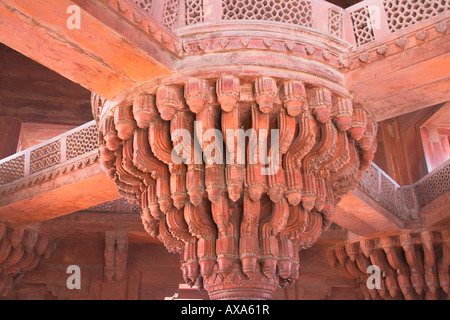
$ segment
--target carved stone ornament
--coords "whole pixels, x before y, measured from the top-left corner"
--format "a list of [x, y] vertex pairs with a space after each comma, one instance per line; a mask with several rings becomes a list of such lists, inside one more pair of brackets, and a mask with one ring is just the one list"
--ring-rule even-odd
[[13, 287], [15, 279], [23, 275], [24, 272], [32, 270], [38, 266], [42, 259], [46, 259], [50, 257], [56, 246], [56, 242], [43, 235], [35, 231], [26, 229], [22, 227], [9, 225], [0, 222], [0, 295], [6, 296]]
[[359, 285], [364, 298], [368, 300], [419, 300], [423, 299], [430, 300], [445, 299], [449, 292], [450, 238], [450, 232], [446, 230], [406, 230], [396, 234], [360, 238], [338, 245], [329, 252], [329, 258], [332, 266], [339, 267], [342, 273], [346, 278], [355, 280]]
[[[376, 124], [371, 115], [358, 104], [354, 108], [351, 97], [337, 95], [326, 87], [312, 85], [302, 81], [270, 77], [240, 78], [234, 75], [225, 75], [215, 79], [190, 78], [181, 84], [167, 84], [154, 88], [154, 94], [136, 96], [132, 106], [120, 105], [114, 112], [114, 118], [106, 117], [102, 125], [101, 162], [122, 196], [141, 207], [141, 218], [146, 231], [152, 236], [158, 238], [171, 252], [180, 254], [183, 278], [190, 285], [207, 290], [212, 299], [270, 299], [275, 288], [295, 282], [299, 274], [299, 250], [310, 247], [332, 223], [335, 205], [350, 189], [354, 188], [373, 157], [376, 146]], [[114, 273], [112, 269], [104, 272], [111, 279]]]

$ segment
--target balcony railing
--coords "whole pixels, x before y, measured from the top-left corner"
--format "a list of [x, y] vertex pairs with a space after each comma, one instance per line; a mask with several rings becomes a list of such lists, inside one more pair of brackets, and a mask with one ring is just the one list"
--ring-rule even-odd
[[313, 29], [344, 40], [358, 47], [386, 39], [392, 34], [406, 29], [421, 22], [436, 18], [449, 11], [450, 5], [448, 0], [364, 0], [346, 9], [341, 8], [326, 1], [320, 0], [157, 0], [120, 0], [127, 2], [142, 13], [149, 15], [157, 22], [176, 33], [181, 28], [202, 23], [218, 23], [242, 20], [253, 21], [261, 20]]
[[435, 200], [444, 194], [450, 191], [450, 159], [412, 185], [406, 186], [400, 186], [386, 174], [386, 173], [373, 163], [362, 179], [359, 184], [360, 188], [385, 208], [394, 214], [402, 220], [413, 220], [417, 219], [421, 208]]
[[0, 195], [8, 191], [13, 191], [37, 182], [49, 179], [73, 168], [85, 165], [85, 164], [96, 160], [98, 156], [98, 139], [97, 126], [94, 120], [83, 125], [37, 145], [8, 157], [0, 160]]

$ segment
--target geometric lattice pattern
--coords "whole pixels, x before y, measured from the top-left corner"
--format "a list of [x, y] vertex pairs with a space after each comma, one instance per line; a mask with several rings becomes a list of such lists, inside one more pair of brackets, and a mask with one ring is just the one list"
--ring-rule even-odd
[[414, 199], [413, 192], [414, 194], [414, 189], [412, 188], [402, 188], [404, 189], [399, 189], [401, 190], [402, 200], [402, 207], [408, 211], [412, 211], [416, 209], [417, 206], [416, 205]]
[[375, 39], [371, 22], [368, 7], [362, 7], [361, 9], [351, 12], [351, 17], [355, 39], [358, 46], [374, 41]]
[[222, 0], [222, 7], [223, 11], [222, 16], [222, 20], [264, 20], [281, 22], [304, 26], [311, 27], [312, 23], [312, 15], [311, 2], [304, 0]]
[[342, 36], [342, 31], [343, 17], [342, 12], [329, 8], [328, 23], [328, 33], [337, 37], [341, 38]]
[[95, 124], [91, 126], [75, 132], [72, 134], [67, 136], [66, 141], [66, 158], [67, 160], [75, 158], [81, 155], [85, 154], [98, 148], [98, 132], [97, 127]]
[[372, 165], [369, 169], [364, 175], [361, 181], [360, 180], [360, 185], [364, 183], [365, 186], [371, 194], [375, 194], [378, 192], [379, 182], [379, 173], [377, 169]]
[[132, 1], [140, 7], [140, 8], [149, 13], [151, 12], [152, 2], [152, 0], [134, 0]]
[[88, 208], [81, 210], [82, 212], [101, 213], [112, 213], [133, 214], [140, 214], [140, 206], [134, 204], [130, 204], [125, 198], [118, 199], [107, 202]]
[[427, 178], [423, 179], [421, 184], [422, 186], [422, 190], [424, 191], [427, 198], [428, 202], [431, 202], [436, 199], [441, 195], [450, 191], [450, 167], [448, 165], [434, 171], [432, 175]]
[[58, 140], [49, 144], [45, 144], [45, 145], [37, 149], [30, 152], [30, 173], [34, 173], [45, 169], [51, 167], [60, 163], [61, 157], [61, 144], [59, 140]]
[[166, 26], [167, 28], [172, 29], [174, 26], [178, 18], [178, 11], [179, 0], [166, 0], [164, 4], [163, 15], [162, 20], [162, 24]]
[[1, 164], [0, 165], [0, 185], [2, 185], [21, 178], [24, 176], [25, 155], [21, 155]]
[[384, 0], [383, 2], [387, 17], [388, 25], [390, 31], [393, 32], [406, 28], [419, 22], [435, 16], [450, 9], [450, 1], [446, 0]]
[[203, 0], [185, 0], [186, 12], [186, 25], [188, 25], [202, 22], [204, 21], [203, 10]]

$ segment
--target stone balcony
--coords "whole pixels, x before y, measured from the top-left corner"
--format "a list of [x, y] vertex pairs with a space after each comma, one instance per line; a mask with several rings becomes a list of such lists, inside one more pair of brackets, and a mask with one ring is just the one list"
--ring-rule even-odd
[[402, 32], [406, 29], [417, 24], [431, 20], [442, 19], [449, 9], [449, 5], [444, 1], [433, 1], [423, 0], [411, 2], [404, 0], [400, 1], [392, 0], [365, 0], [345, 9], [322, 0], [292, 0], [288, 1], [266, 0], [254, 0], [250, 1], [234, 0], [174, 0], [162, 1], [140, 0], [111, 0], [107, 2], [126, 15], [133, 18], [135, 22], [140, 22], [143, 15], [152, 18], [157, 23], [172, 31], [175, 35], [182, 35], [186, 34], [200, 24], [206, 29], [210, 26], [218, 27], [232, 23], [234, 24], [249, 21], [255, 24], [259, 21], [269, 22], [279, 26], [286, 25], [293, 26], [298, 29], [314, 30], [343, 40], [351, 44], [356, 49], [372, 43], [381, 42], [397, 32]]

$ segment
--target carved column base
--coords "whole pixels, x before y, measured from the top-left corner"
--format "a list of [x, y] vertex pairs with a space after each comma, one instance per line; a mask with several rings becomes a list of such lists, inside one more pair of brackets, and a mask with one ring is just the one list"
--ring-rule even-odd
[[207, 278], [204, 283], [204, 287], [207, 291], [211, 300], [271, 300], [273, 293], [278, 287], [278, 277], [274, 276], [269, 278], [263, 274], [258, 263], [258, 268], [254, 275], [250, 278], [241, 271], [241, 267], [239, 262], [236, 262], [231, 273], [223, 277], [218, 271], [217, 265], [215, 268], [212, 275]]

